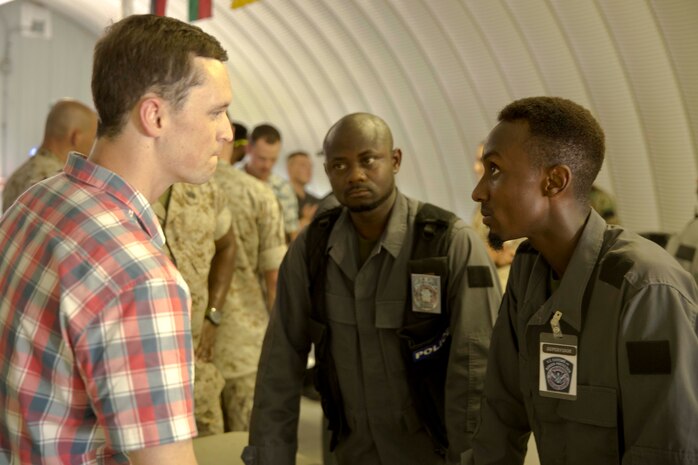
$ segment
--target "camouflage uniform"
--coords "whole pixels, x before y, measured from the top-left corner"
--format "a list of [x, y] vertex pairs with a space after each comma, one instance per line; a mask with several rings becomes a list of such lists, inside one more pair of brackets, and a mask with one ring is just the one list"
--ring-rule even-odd
[[268, 320], [263, 278], [264, 272], [278, 269], [286, 250], [283, 223], [278, 203], [272, 191], [266, 184], [247, 174], [237, 170], [228, 164], [221, 161], [216, 172], [215, 179], [226, 194], [231, 211], [238, 244], [235, 271], [223, 311], [223, 318], [217, 334], [214, 352], [214, 362], [226, 380], [223, 398], [227, 429], [234, 431], [244, 431], [248, 430], [254, 390], [254, 384], [261, 347]]
[[607, 224], [619, 224], [616, 205], [611, 195], [595, 186], [592, 186], [589, 196], [589, 201], [592, 208], [605, 220]]
[[[169, 192], [169, 201], [163, 196], [153, 206], [164, 231], [166, 239], [165, 249], [191, 289], [192, 303], [191, 325], [194, 348], [198, 347], [208, 302], [208, 286], [210, 265], [215, 253], [215, 242], [229, 231], [231, 224], [231, 216], [218, 185], [211, 181], [201, 185], [196, 185], [181, 183], [174, 184]], [[195, 369], [195, 414], [199, 435], [223, 433], [223, 419], [220, 401], [220, 397], [224, 382], [223, 378], [213, 364], [196, 361]]]
[[299, 210], [298, 201], [295, 192], [289, 182], [276, 174], [273, 173], [269, 176], [268, 183], [282, 207], [283, 218], [285, 233], [288, 234], [298, 231], [300, 227], [299, 222]]
[[[298, 200], [292, 186], [288, 181], [272, 172], [266, 182], [272, 190], [282, 209], [284, 230], [287, 235], [293, 232], [297, 232], [300, 228], [299, 219], [299, 209]], [[246, 163], [242, 163], [237, 165], [240, 170], [246, 171]]]
[[38, 182], [54, 175], [61, 171], [65, 164], [55, 155], [51, 152], [45, 149], [41, 149], [18, 168], [8, 179], [3, 191], [3, 211], [6, 211], [17, 198], [26, 190]]

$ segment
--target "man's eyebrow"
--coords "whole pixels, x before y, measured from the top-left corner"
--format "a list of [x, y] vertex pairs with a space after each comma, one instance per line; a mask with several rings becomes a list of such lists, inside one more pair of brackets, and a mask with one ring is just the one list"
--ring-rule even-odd
[[492, 150], [482, 155], [481, 160], [482, 161], [484, 162], [487, 158], [491, 158], [491, 157], [496, 155], [497, 153], [496, 151]]

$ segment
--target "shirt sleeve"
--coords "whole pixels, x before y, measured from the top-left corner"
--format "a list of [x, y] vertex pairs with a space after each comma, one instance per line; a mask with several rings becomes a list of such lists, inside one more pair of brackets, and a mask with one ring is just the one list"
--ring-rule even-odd
[[461, 463], [465, 465], [478, 464], [491, 464], [510, 465], [523, 464], [531, 429], [528, 424], [528, 420], [520, 388], [518, 359], [519, 343], [517, 332], [518, 298], [514, 281], [518, 275], [517, 263], [515, 259], [490, 342], [487, 370], [480, 412], [480, 422], [473, 438], [472, 448], [463, 454]]
[[301, 391], [310, 345], [308, 326], [310, 299], [304, 253], [304, 233], [291, 246], [280, 268], [276, 299], [263, 344], [256, 382], [254, 401], [250, 424], [249, 445], [243, 453], [243, 459], [247, 465], [294, 465], [297, 448], [297, 432]]
[[269, 271], [278, 269], [287, 250], [286, 245], [284, 231], [284, 224], [279, 205], [271, 189], [265, 186], [257, 193], [259, 194], [257, 199], [258, 205], [257, 220], [259, 235], [259, 268], [263, 271]]
[[105, 432], [107, 446], [116, 451], [125, 452], [187, 439], [197, 435], [193, 411], [193, 360], [189, 308], [189, 295], [184, 283], [174, 279], [151, 279], [134, 287], [123, 290], [100, 310], [95, 318], [75, 342], [76, 361], [98, 422]]
[[214, 240], [218, 240], [228, 233], [232, 224], [232, 214], [227, 204], [227, 198], [223, 193], [218, 183], [214, 178], [211, 182], [216, 215], [216, 223], [214, 233]]
[[448, 255], [449, 265], [448, 304], [451, 311], [451, 327], [452, 341], [446, 380], [445, 407], [446, 426], [449, 443], [449, 461], [458, 462], [462, 452], [471, 447], [471, 439], [477, 424], [492, 329], [501, 300], [501, 293], [496, 272], [483, 244], [474, 231], [460, 221], [455, 224]]
[[698, 375], [698, 336], [696, 332], [696, 319], [698, 311], [695, 299], [695, 289], [692, 296], [670, 285], [657, 284], [642, 287], [626, 304], [621, 322], [618, 352], [618, 364], [625, 450], [624, 462], [637, 463], [660, 463], [669, 465], [698, 462], [698, 443], [695, 438], [698, 427], [698, 398], [696, 394]]

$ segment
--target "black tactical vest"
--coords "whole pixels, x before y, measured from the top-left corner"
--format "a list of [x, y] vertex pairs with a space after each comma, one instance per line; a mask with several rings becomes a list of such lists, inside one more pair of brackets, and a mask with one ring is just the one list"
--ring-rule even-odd
[[[436, 450], [444, 456], [448, 448], [444, 417], [445, 382], [451, 341], [449, 330], [450, 313], [447, 302], [448, 265], [447, 252], [450, 241], [450, 231], [457, 218], [454, 214], [426, 202], [420, 206], [415, 219], [414, 239], [407, 273], [408, 289], [413, 289], [410, 280], [412, 274], [436, 275], [440, 277], [441, 313], [433, 314], [412, 311], [414, 297], [411, 291], [407, 297], [402, 326], [398, 331], [412, 397], [421, 421], [434, 443]], [[319, 215], [309, 226], [306, 240], [307, 260], [312, 306], [310, 320], [311, 339], [315, 347], [315, 386], [321, 396], [322, 408], [329, 422], [329, 428], [332, 434], [329, 450], [334, 450], [338, 442], [349, 434], [349, 430], [329, 341], [331, 336], [327, 319], [325, 295], [325, 279], [328, 256], [326, 250], [328, 239], [335, 223], [342, 211], [342, 207], [337, 207]]]

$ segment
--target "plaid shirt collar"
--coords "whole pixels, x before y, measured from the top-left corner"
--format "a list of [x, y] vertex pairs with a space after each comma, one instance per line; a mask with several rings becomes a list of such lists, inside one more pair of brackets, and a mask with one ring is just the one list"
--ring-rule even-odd
[[153, 210], [146, 198], [115, 173], [92, 162], [75, 152], [71, 152], [64, 168], [66, 175], [78, 181], [92, 186], [106, 192], [129, 210], [131, 215], [135, 216], [142, 228], [153, 240], [158, 248], [163, 248], [165, 241], [165, 237]]

